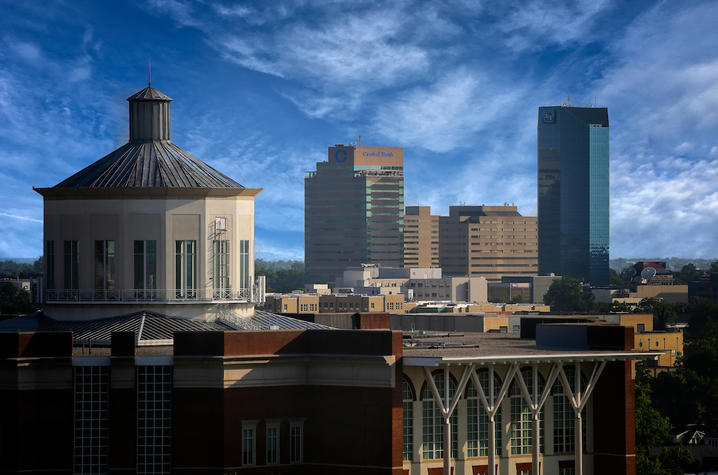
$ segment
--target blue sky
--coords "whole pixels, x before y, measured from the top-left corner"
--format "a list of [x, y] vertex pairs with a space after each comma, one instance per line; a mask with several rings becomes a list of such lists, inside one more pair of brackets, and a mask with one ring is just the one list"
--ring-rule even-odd
[[575, 105], [594, 103], [608, 107], [611, 124], [611, 257], [661, 256], [717, 257], [718, 249], [718, 2], [517, 1], [507, 2], [434, 0], [429, 2], [313, 1], [239, 3], [205, 0], [155, 0], [147, 2], [17, 2], [0, 0], [0, 201], [0, 257], [33, 257], [42, 253], [42, 199], [31, 188], [53, 185], [125, 143], [127, 134], [127, 97], [147, 84], [147, 53], [152, 53], [152, 85], [173, 98], [172, 141], [246, 186], [265, 188], [256, 200], [256, 254], [266, 258], [303, 258], [303, 175], [326, 157], [327, 145], [352, 142], [361, 132], [364, 144], [405, 147], [406, 203], [432, 205], [434, 213], [446, 214], [450, 204], [517, 204], [524, 215], [536, 214], [536, 107], [570, 101]]

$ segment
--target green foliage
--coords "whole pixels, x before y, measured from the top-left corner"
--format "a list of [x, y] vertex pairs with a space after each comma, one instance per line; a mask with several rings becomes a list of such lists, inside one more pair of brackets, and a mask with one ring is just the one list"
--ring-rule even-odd
[[675, 323], [678, 313], [679, 307], [673, 304], [668, 303], [661, 299], [643, 299], [636, 308], [636, 313], [651, 313], [654, 317], [654, 330], [665, 330], [667, 324]]
[[612, 269], [609, 269], [609, 282], [610, 284], [619, 286], [623, 285], [623, 280], [616, 270]]
[[718, 261], [715, 261], [710, 264], [709, 272], [718, 272]]
[[636, 438], [636, 463], [638, 475], [663, 475], [670, 473], [663, 469], [659, 458], [651, 455], [652, 450], [663, 445], [667, 439], [670, 428], [669, 419], [661, 415], [651, 404], [651, 391], [648, 376], [643, 372], [638, 372], [635, 384], [635, 416]]
[[294, 261], [285, 260], [275, 261], [268, 261], [261, 259], [255, 259], [255, 275], [262, 275], [266, 276], [267, 286], [267, 292], [290, 292], [296, 289], [303, 289], [306, 282], [306, 276], [303, 261], [296, 260]]
[[684, 265], [679, 272], [673, 272], [675, 283], [687, 284], [687, 283], [699, 280], [702, 276], [703, 272], [699, 271], [693, 263], [689, 263]]
[[573, 312], [590, 312], [595, 310], [595, 296], [590, 292], [583, 291], [583, 284], [578, 280], [565, 276], [560, 279], [556, 280], [552, 283], [544, 297], [544, 303], [551, 306], [552, 311]]
[[21, 263], [11, 260], [6, 260], [0, 261], [0, 278], [29, 278], [42, 276], [43, 272], [43, 258], [41, 257], [32, 264], [26, 263]]
[[35, 309], [30, 302], [30, 295], [27, 291], [20, 289], [15, 285], [9, 282], [0, 282], [0, 314], [25, 314], [30, 313], [35, 310]]

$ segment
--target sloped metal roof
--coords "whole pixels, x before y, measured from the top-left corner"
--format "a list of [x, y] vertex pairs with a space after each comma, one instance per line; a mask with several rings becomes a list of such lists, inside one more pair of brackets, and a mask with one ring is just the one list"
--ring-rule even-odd
[[151, 101], [155, 100], [160, 101], [172, 101], [172, 99], [163, 93], [149, 86], [127, 98], [127, 101]]
[[177, 331], [281, 330], [294, 329], [333, 329], [330, 327], [257, 310], [252, 317], [243, 317], [232, 314], [225, 314], [212, 321], [193, 320], [177, 317], [171, 317], [156, 313], [143, 311], [123, 316], [85, 321], [59, 321], [37, 313], [32, 315], [0, 321], [0, 331], [72, 331], [75, 346], [90, 343], [95, 346], [110, 346], [112, 332], [123, 331], [135, 331], [138, 346], [169, 345], [173, 344], [173, 334]]
[[245, 189], [242, 185], [188, 153], [169, 141], [152, 141], [150, 142], [131, 142], [126, 144], [54, 186], [53, 188], [145, 188], [151, 187], [162, 188], [224, 188]]

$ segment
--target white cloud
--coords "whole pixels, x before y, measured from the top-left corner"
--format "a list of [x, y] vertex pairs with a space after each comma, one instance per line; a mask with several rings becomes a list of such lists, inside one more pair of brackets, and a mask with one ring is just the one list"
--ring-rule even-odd
[[601, 12], [610, 6], [610, 2], [606, 0], [581, 0], [573, 2], [535, 0], [519, 2], [511, 6], [511, 13], [499, 22], [499, 28], [509, 34], [507, 45], [516, 50], [539, 49], [548, 43], [565, 44], [577, 41], [589, 41], [594, 33], [591, 27]]
[[380, 133], [391, 140], [403, 144], [409, 144], [437, 152], [446, 152], [460, 146], [465, 146], [472, 142], [472, 136], [489, 125], [494, 126], [502, 119], [501, 113], [509, 105], [513, 106], [520, 95], [520, 91], [503, 85], [503, 88], [489, 81], [487, 77], [467, 68], [460, 68], [447, 73], [430, 86], [413, 88], [399, 95], [393, 100], [379, 107], [374, 127]]

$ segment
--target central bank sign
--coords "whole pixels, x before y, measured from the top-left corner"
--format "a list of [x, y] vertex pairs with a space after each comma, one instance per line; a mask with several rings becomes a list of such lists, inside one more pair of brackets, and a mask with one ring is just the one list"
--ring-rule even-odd
[[372, 157], [394, 157], [394, 153], [392, 152], [363, 152], [363, 156]]

